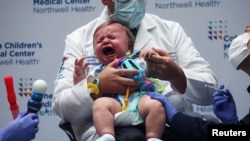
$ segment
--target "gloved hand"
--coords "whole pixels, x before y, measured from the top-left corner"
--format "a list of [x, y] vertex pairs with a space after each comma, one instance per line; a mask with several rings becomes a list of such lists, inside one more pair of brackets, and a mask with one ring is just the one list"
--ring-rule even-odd
[[27, 114], [23, 112], [21, 113], [19, 113], [16, 119], [8, 123], [5, 127], [0, 130], [0, 140], [3, 141], [29, 141], [35, 138], [35, 135], [38, 131], [39, 118], [37, 114], [33, 113]]
[[238, 118], [237, 114], [236, 107], [234, 100], [229, 90], [228, 89], [224, 89], [224, 85], [221, 85], [219, 88], [219, 90], [213, 93], [213, 109], [214, 113], [223, 123], [228, 124], [237, 124], [238, 122]]
[[177, 112], [177, 111], [173, 105], [169, 102], [165, 96], [155, 92], [147, 92], [148, 95], [153, 99], [155, 99], [161, 102], [165, 108], [166, 115], [169, 123], [173, 120], [172, 119]]

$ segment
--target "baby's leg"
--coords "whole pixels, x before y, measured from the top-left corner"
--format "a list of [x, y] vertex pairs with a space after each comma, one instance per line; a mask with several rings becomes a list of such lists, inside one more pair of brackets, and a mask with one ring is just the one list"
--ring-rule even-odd
[[140, 115], [144, 120], [145, 121], [146, 131], [146, 137], [147, 139], [152, 138], [156, 138], [161, 139], [162, 136], [165, 128], [166, 120], [165, 110], [162, 104], [162, 103], [157, 100], [152, 99], [147, 95], [143, 95], [139, 103], [138, 108]]
[[119, 103], [119, 102], [112, 98], [107, 97], [103, 97], [95, 100], [93, 106], [92, 110], [93, 114], [93, 120], [98, 134], [101, 136], [105, 134], [109, 134], [115, 136], [114, 125], [114, 117], [115, 113], [117, 113], [121, 111], [121, 106]]

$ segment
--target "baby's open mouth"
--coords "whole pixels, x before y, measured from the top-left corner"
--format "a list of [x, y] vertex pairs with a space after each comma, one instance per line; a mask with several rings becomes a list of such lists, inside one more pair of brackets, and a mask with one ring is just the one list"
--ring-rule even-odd
[[115, 51], [112, 47], [108, 46], [106, 47], [104, 47], [103, 50], [103, 54], [106, 56], [111, 55], [115, 53]]

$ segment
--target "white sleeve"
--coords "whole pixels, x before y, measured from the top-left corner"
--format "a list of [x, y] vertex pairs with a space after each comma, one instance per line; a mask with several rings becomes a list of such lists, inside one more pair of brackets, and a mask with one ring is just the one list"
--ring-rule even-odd
[[170, 30], [174, 30], [170, 33], [177, 33], [175, 34], [176, 36], [172, 38], [175, 40], [176, 50], [177, 63], [183, 70], [187, 79], [187, 88], [185, 93], [184, 96], [187, 100], [193, 103], [200, 105], [211, 105], [212, 103], [212, 95], [214, 91], [215, 90], [205, 87], [205, 85], [211, 85], [217, 87], [218, 83], [218, 82], [215, 75], [211, 69], [209, 63], [203, 58], [195, 47], [190, 37], [188, 37], [183, 29], [179, 24], [175, 24], [175, 26], [171, 27]]
[[[74, 85], [73, 80], [74, 64], [75, 58], [79, 58], [83, 56], [84, 54], [83, 47], [87, 47], [84, 40], [89, 40], [89, 38], [82, 38], [87, 35], [83, 33], [85, 31], [81, 28], [80, 28], [68, 35], [67, 36], [65, 42], [65, 47], [62, 65], [61, 65], [55, 81], [54, 92], [52, 104], [53, 110], [63, 119], [67, 121], [73, 122], [77, 122], [79, 120], [85, 120], [85, 118], [89, 118], [90, 117], [92, 112], [91, 111], [92, 109], [93, 99], [91, 98], [87, 89], [87, 80], [85, 79], [80, 82], [76, 85]], [[88, 48], [93, 48], [90, 44]]]
[[85, 79], [80, 82], [76, 85], [73, 84], [73, 79], [74, 59], [72, 58], [68, 58], [70, 59], [65, 60], [62, 65], [57, 77], [55, 81], [55, 86], [52, 105], [53, 106], [53, 110], [63, 119], [67, 121], [73, 122], [77, 122], [79, 120], [83, 121], [86, 117], [87, 120], [91, 115], [92, 111], [93, 99], [91, 98], [87, 89], [87, 80]]

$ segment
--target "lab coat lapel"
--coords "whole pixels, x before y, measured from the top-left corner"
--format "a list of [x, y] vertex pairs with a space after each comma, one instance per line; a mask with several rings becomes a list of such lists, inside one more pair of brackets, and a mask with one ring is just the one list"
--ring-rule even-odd
[[140, 25], [140, 26], [137, 33], [135, 44], [135, 50], [140, 50], [147, 46], [148, 42], [151, 40], [152, 40], [151, 30], [156, 27], [156, 24], [152, 22], [149, 22], [152, 20], [147, 20], [146, 14], [145, 17], [143, 18], [145, 18]]
[[139, 30], [136, 37], [135, 46], [135, 50], [140, 50], [145, 47], [147, 43], [151, 40], [151, 36], [148, 31], [149, 30]]

